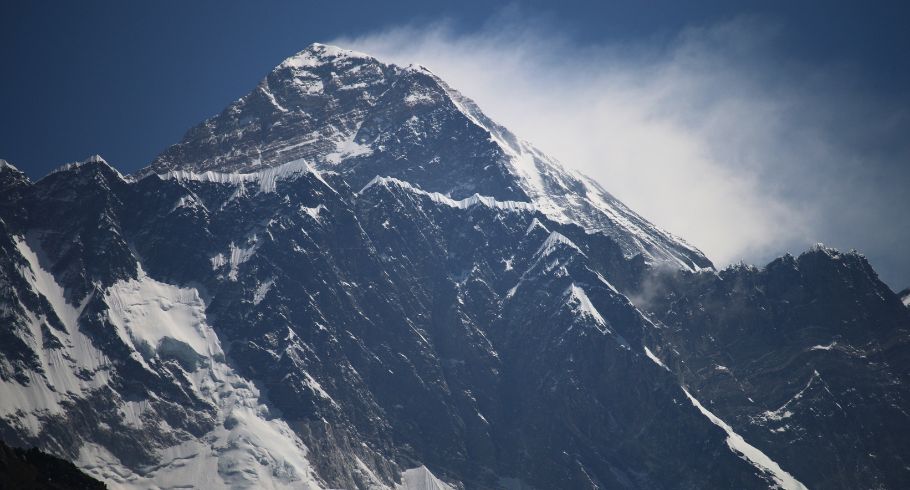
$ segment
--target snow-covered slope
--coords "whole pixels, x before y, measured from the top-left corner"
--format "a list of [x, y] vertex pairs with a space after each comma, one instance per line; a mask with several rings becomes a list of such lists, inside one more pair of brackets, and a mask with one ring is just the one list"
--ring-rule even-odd
[[[63, 290], [50, 273], [40, 267], [36, 254], [21, 237], [13, 237], [17, 251], [25, 261], [18, 272], [25, 280], [29, 288], [28, 292], [44, 298], [48, 303], [46, 311], [33, 311], [24, 305], [21, 297], [16, 298], [16, 306], [25, 314], [21, 316], [24, 324], [16, 325], [18, 338], [24, 342], [33, 354], [35, 363], [17, 379], [4, 380], [0, 386], [0, 412], [8, 423], [29, 436], [37, 436], [41, 430], [43, 417], [65, 414], [65, 403], [75, 397], [84, 397], [87, 393], [104, 386], [109, 382], [110, 361], [78, 328], [77, 320], [85, 305], [73, 306], [66, 301]], [[52, 324], [47, 315], [53, 315], [57, 321]], [[5, 371], [10, 372], [15, 368], [7, 364]]]
[[[229, 367], [218, 336], [207, 322], [205, 306], [196, 289], [169, 285], [148, 277], [140, 268], [138, 277], [120, 281], [101, 292], [106, 317], [117, 336], [128, 349], [129, 356], [151, 374], [161, 375], [160, 364], [171, 362], [179, 366], [180, 379], [173, 381], [196, 398], [210, 404], [204, 411], [211, 428], [190, 438], [180, 434], [155, 407], [154, 400], [115, 396], [113, 417], [132, 435], [151, 443], [152, 464], [135, 466], [121, 460], [103, 440], [82, 439], [75, 462], [82, 470], [107, 483], [110, 488], [202, 488], [325, 489], [308, 459], [308, 449], [287, 423], [265, 405], [256, 386]], [[25, 309], [28, 330], [19, 333], [38, 358], [39, 365], [23, 379], [0, 380], [0, 416], [25, 438], [40, 436], [48, 417], [68, 417], [70, 404], [86, 399], [103, 387], [109, 387], [118, 363], [100, 349], [80, 329], [79, 323], [89, 298], [76, 307], [67, 302], [63, 289], [49, 272], [43, 269], [35, 252], [22, 238], [15, 238], [16, 247], [25, 261], [20, 271], [32, 292], [47, 301], [51, 309], [38, 313]], [[402, 472], [402, 483], [394, 487], [406, 490], [440, 490], [451, 489], [423, 467]], [[56, 332], [49, 329], [47, 314], [55, 314], [62, 324]], [[389, 488], [373, 475], [373, 488]]]
[[[172, 359], [179, 364], [184, 377], [180, 386], [211, 405], [212, 429], [199, 437], [173, 444], [159, 443], [154, 450], [155, 465], [130, 468], [98, 441], [84, 441], [76, 461], [81, 468], [115, 488], [147, 488], [151, 486], [187, 488], [320, 488], [306, 457], [307, 450], [286, 423], [273, 417], [259, 399], [258, 390], [226, 365], [219, 340], [205, 319], [205, 306], [196, 291], [160, 283], [141, 273], [138, 278], [119, 282], [103, 292], [107, 317], [135, 360], [155, 376], [160, 374], [153, 365]], [[31, 347], [39, 359], [40, 367], [26, 382], [7, 380], [0, 382], [0, 398], [5, 419], [17, 419], [24, 434], [39, 436], [46, 416], [65, 416], [69, 405], [110, 384], [109, 372], [118, 370], [110, 355], [98, 349], [80, 329], [79, 320], [89, 299], [77, 307], [67, 303], [63, 290], [51, 274], [42, 268], [36, 254], [22, 239], [17, 239], [17, 248], [28, 263], [21, 271], [34, 293], [46, 299], [63, 325], [56, 333], [47, 328], [47, 319], [27, 310], [30, 331], [21, 338], [34, 340]], [[117, 421], [137, 432], [175, 433], [147, 399], [115, 399]]]
[[[125, 344], [133, 348], [138, 362], [145, 363], [163, 357], [170, 357], [180, 364], [188, 375], [186, 388], [214, 405], [215, 428], [203, 436], [162, 450], [155, 467], [143, 472], [124, 475], [123, 469], [117, 466], [111, 468], [110, 454], [86, 449], [79, 462], [84, 468], [98, 472], [108, 480], [131, 487], [157, 486], [184, 488], [290, 488], [313, 489], [321, 487], [307, 458], [307, 449], [283, 420], [276, 418], [260, 400], [258, 388], [226, 366], [220, 340], [206, 321], [205, 306], [195, 289], [177, 287], [153, 280], [141, 271], [138, 278], [116, 283], [105, 292], [109, 320]], [[128, 404], [128, 422], [143, 425], [143, 412], [147, 404]]]

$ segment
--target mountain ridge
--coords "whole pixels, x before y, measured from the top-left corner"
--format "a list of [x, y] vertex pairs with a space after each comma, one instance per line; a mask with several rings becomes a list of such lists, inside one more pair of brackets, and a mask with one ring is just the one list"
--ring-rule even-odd
[[487, 118], [471, 102], [419, 67], [405, 72], [361, 54], [315, 44], [280, 64], [254, 91], [195, 128], [144, 171], [126, 177], [98, 156], [66, 166], [34, 182], [7, 165], [0, 171], [0, 439], [52, 451], [116, 488], [174, 485], [220, 488], [386, 488], [398, 490], [524, 488], [806, 488], [900, 487], [908, 478], [901, 441], [908, 433], [907, 401], [910, 313], [861, 256], [822, 248], [775, 260], [763, 269], [742, 266], [716, 271], [702, 253], [647, 223], [591, 181], [568, 171]]

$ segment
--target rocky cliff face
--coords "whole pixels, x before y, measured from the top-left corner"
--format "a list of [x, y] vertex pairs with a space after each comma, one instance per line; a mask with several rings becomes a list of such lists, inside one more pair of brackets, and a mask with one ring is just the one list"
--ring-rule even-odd
[[654, 338], [664, 362], [673, 367], [682, 382], [700, 394], [702, 402], [775, 459], [792, 462], [791, 469], [806, 482], [820, 488], [901, 488], [908, 479], [907, 451], [903, 448], [910, 426], [907, 409], [910, 398], [910, 320], [900, 298], [881, 282], [864, 257], [854, 252], [843, 253], [820, 246], [797, 257], [787, 255], [760, 269], [742, 266], [711, 274], [655, 274], [647, 283], [646, 294], [637, 298], [637, 304], [661, 327]]
[[[98, 156], [61, 169], [33, 183], [8, 163], [0, 168], [0, 437], [17, 445], [35, 445], [68, 459], [113, 487], [302, 488], [723, 488], [899, 486], [908, 476], [900, 436], [907, 427], [903, 394], [908, 311], [857, 256], [816, 251], [767, 270], [737, 269], [716, 273], [702, 253], [639, 217], [590, 180], [563, 167], [485, 117], [475, 105], [421, 67], [402, 68], [330, 46], [314, 45], [278, 66], [255, 90], [195, 129], [135, 176], [124, 177]], [[836, 404], [853, 409], [844, 395], [856, 397], [858, 426], [843, 422]], [[719, 358], [750, 390], [724, 380], [712, 363]], [[869, 434], [869, 416], [891, 416]], [[861, 470], [826, 471], [847, 461]]]

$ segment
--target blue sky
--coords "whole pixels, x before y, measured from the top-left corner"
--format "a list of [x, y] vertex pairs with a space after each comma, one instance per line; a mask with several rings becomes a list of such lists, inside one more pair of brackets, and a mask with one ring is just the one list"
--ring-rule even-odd
[[312, 42], [340, 42], [396, 61], [424, 63], [481, 104], [491, 115], [563, 161], [590, 174], [636, 210], [705, 250], [718, 265], [743, 259], [759, 264], [786, 251], [798, 252], [815, 242], [862, 250], [895, 289], [910, 285], [910, 255], [905, 252], [910, 236], [910, 162], [908, 89], [910, 85], [910, 9], [897, 2], [650, 1], [646, 2], [301, 2], [24, 2], [5, 1], [0, 9], [0, 49], [4, 66], [0, 99], [4, 124], [0, 137], [0, 155], [36, 178], [58, 165], [97, 153], [125, 172], [139, 169], [191, 127], [251, 89], [274, 65]]

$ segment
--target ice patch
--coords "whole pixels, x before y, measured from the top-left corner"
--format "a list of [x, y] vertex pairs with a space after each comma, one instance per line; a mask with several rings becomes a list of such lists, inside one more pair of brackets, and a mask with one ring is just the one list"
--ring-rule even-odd
[[808, 350], [812, 351], [821, 350], [825, 351], [829, 351], [835, 348], [837, 344], [836, 340], [826, 345], [815, 345]]
[[670, 373], [670, 369], [646, 346], [644, 348], [645, 355], [656, 364], [664, 369]]
[[240, 265], [251, 259], [254, 255], [259, 246], [258, 238], [254, 235], [248, 242], [250, 244], [246, 247], [238, 247], [233, 241], [229, 245], [229, 250], [227, 256], [220, 253], [209, 259], [213, 270], [216, 271], [226, 266], [229, 266], [228, 278], [233, 281], [237, 281]]
[[294, 78], [294, 84], [303, 94], [312, 95], [323, 93], [325, 88], [323, 82], [316, 78]]
[[372, 149], [370, 146], [361, 144], [354, 141], [356, 134], [356, 132], [347, 138], [336, 143], [336, 147], [335, 151], [326, 155], [325, 160], [335, 165], [339, 164], [344, 160], [353, 157], [372, 154]]
[[259, 246], [258, 242], [254, 235], [251, 246], [244, 248], [235, 246], [233, 242], [230, 245], [230, 267], [229, 278], [234, 281], [236, 281], [238, 276], [239, 266], [252, 258]]
[[284, 107], [280, 104], [272, 93], [266, 81], [259, 86], [259, 89], [269, 100], [271, 104], [281, 112], [288, 112], [288, 109]]
[[404, 98], [404, 102], [409, 106], [412, 106], [424, 104], [429, 104], [433, 103], [433, 98], [430, 94], [422, 93], [410, 93]]
[[308, 207], [301, 205], [299, 209], [300, 212], [309, 216], [317, 222], [321, 222], [320, 216], [320, 212], [326, 208], [321, 204], [314, 207]]
[[159, 282], [149, 277], [140, 269], [139, 278], [117, 282], [105, 291], [105, 302], [108, 306], [108, 319], [118, 329], [118, 333], [125, 343], [139, 352], [150, 348], [155, 352], [162, 346], [162, 342], [167, 338], [189, 346], [196, 354], [207, 357], [222, 355], [215, 333], [205, 322], [205, 307], [196, 289], [178, 287]]
[[227, 264], [227, 260], [223, 254], [220, 253], [215, 256], [210, 258], [210, 262], [212, 266], [212, 269], [216, 271]]
[[270, 279], [261, 283], [257, 288], [254, 294], [253, 303], [256, 305], [260, 304], [267, 294], [271, 289], [274, 283], [274, 278], [270, 278]]
[[766, 411], [761, 415], [760, 420], [765, 421], [779, 421], [791, 417], [794, 413], [787, 408], [791, 405], [790, 404], [801, 399], [806, 391], [820, 375], [815, 370], [805, 386], [789, 400], [776, 410], [774, 411]]
[[500, 261], [504, 264], [504, 271], [508, 271], [513, 270], [513, 265], [514, 257], [511, 257], [510, 259]]

